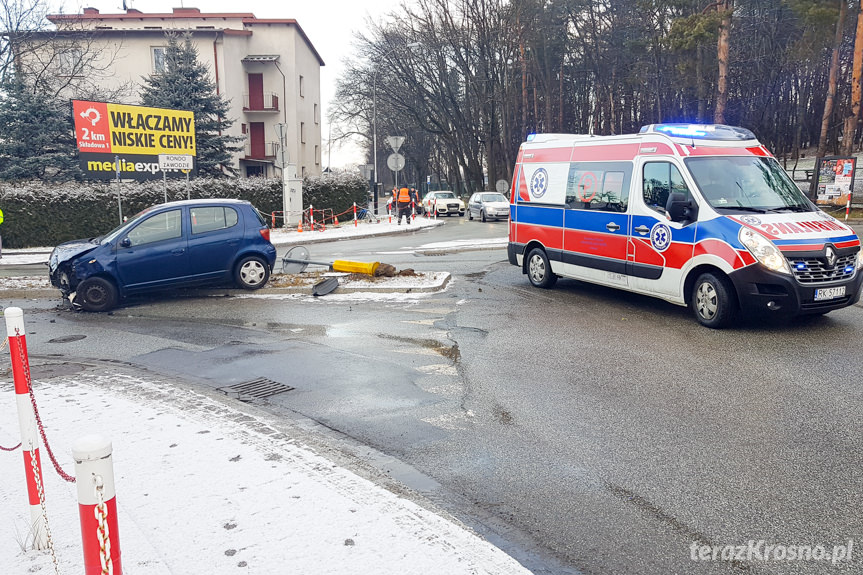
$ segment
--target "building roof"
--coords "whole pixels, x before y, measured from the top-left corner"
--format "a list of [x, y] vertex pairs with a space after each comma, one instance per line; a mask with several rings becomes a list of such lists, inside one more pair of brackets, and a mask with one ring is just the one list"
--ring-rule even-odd
[[[326, 65], [323, 60], [299, 24], [295, 19], [257, 19], [253, 13], [203, 13], [197, 8], [173, 8], [171, 13], [145, 13], [135, 9], [128, 9], [123, 13], [103, 14], [96, 8], [88, 7], [78, 14], [50, 14], [46, 18], [60, 29], [71, 24], [83, 24], [86, 29], [98, 30], [103, 33], [113, 30], [122, 31], [154, 31], [153, 23], [159, 21], [198, 20], [206, 24], [206, 28], [223, 32], [229, 35], [246, 35], [252, 32], [250, 28], [257, 26], [285, 25], [294, 27], [322, 66]], [[189, 31], [205, 31], [198, 28], [189, 26]], [[135, 27], [136, 22], [140, 24], [140, 28]]]

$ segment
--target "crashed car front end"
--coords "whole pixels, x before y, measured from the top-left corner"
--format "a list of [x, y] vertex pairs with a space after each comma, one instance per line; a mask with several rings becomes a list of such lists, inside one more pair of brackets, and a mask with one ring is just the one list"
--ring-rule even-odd
[[61, 291], [62, 296], [67, 299], [75, 292], [80, 281], [93, 274], [90, 270], [93, 264], [89, 264], [82, 257], [99, 246], [98, 242], [91, 240], [76, 240], [59, 245], [51, 252], [48, 262], [50, 283]]

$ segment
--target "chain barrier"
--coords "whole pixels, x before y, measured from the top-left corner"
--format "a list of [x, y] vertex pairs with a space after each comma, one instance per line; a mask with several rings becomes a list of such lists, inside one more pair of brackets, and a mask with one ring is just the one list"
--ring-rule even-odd
[[44, 494], [44, 490], [38, 463], [36, 457], [36, 452], [35, 448], [31, 448], [31, 467], [39, 498], [45, 525], [46, 538], [49, 550], [51, 554], [53, 564], [56, 575], [60, 574], [58, 561], [57, 560], [48, 520], [47, 508]]
[[99, 503], [94, 507], [94, 514], [97, 521], [97, 538], [100, 548], [101, 575], [113, 575], [113, 562], [111, 559], [111, 548], [107, 506], [104, 501], [104, 495], [103, 490], [104, 486], [102, 477], [98, 475], [94, 477], [96, 495]]
[[[28, 362], [24, 361], [25, 378], [34, 414], [43, 444], [55, 469], [60, 477], [66, 481], [72, 483], [76, 481], [74, 477], [63, 471], [58, 462], [48, 442], [47, 437], [38, 409], [33, 389], [30, 371]], [[16, 333], [20, 356], [25, 357], [19, 331], [16, 327]]]

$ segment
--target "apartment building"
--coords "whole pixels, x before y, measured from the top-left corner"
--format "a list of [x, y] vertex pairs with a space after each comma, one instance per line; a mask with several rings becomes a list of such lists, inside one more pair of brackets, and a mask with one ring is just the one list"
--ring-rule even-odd
[[[231, 103], [231, 118], [235, 120], [229, 135], [243, 137], [245, 148], [234, 157], [241, 176], [281, 177], [282, 147], [279, 142], [284, 140], [285, 162], [296, 166], [297, 175], [321, 175], [321, 106], [320, 69], [324, 62], [298, 23], [291, 19], [260, 19], [249, 13], [203, 13], [197, 8], [174, 8], [171, 13], [145, 13], [131, 8], [116, 14], [103, 14], [93, 8], [84, 8], [82, 13], [49, 15], [48, 19], [60, 30], [69, 35], [88, 35], [88, 50], [103, 55], [94, 63], [103, 68], [92, 79], [108, 92], [131, 86], [135, 97], [122, 103], [134, 104], [145, 77], [165, 69], [166, 31], [190, 32], [201, 62], [206, 65], [219, 93]], [[69, 60], [70, 65], [74, 63], [74, 55]]]

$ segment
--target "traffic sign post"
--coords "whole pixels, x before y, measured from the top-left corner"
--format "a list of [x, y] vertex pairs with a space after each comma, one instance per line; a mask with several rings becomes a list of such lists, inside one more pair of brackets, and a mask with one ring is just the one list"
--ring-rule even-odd
[[387, 159], [387, 164], [390, 169], [395, 173], [395, 187], [398, 188], [398, 172], [404, 168], [405, 164], [405, 157], [398, 153], [392, 153]]

